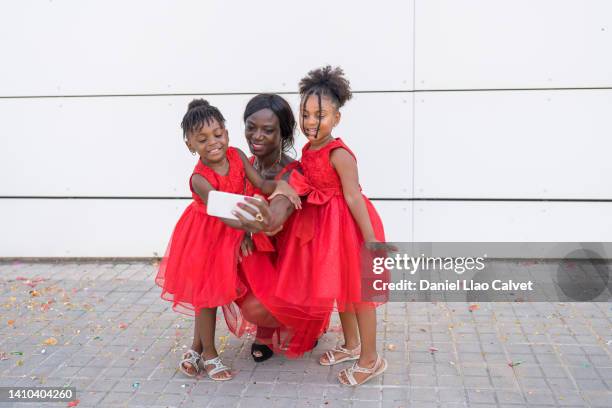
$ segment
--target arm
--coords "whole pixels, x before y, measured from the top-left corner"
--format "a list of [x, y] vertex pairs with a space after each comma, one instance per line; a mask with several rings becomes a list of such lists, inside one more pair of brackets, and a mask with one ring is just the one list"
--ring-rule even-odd
[[356, 162], [354, 158], [344, 149], [339, 148], [332, 151], [330, 157], [331, 162], [338, 174], [342, 184], [343, 194], [353, 217], [357, 223], [366, 242], [377, 242], [363, 196], [359, 188], [358, 173]]
[[[200, 197], [205, 204], [207, 205], [208, 193], [215, 190], [207, 180], [202, 176], [198, 174], [194, 174], [191, 178], [191, 184], [193, 189]], [[219, 218], [223, 223], [233, 228], [243, 230], [245, 230], [239, 220], [232, 220], [223, 218]]]
[[254, 220], [248, 220], [239, 213], [234, 213], [241, 222], [242, 226], [248, 231], [253, 232], [258, 232], [275, 233], [279, 231], [284, 223], [294, 211], [294, 205], [285, 195], [279, 195], [274, 197], [270, 203], [262, 202], [249, 197], [244, 200], [257, 208], [257, 210], [248, 205], [240, 203], [237, 205], [242, 209], [254, 216], [259, 211], [264, 218], [264, 222], [258, 222]]
[[245, 169], [245, 173], [249, 181], [257, 188], [262, 191], [265, 195], [269, 195], [273, 193], [277, 186], [277, 182], [272, 180], [267, 180], [261, 177], [260, 175], [251, 164], [244, 153], [240, 149], [236, 149], [238, 152], [242, 160]]

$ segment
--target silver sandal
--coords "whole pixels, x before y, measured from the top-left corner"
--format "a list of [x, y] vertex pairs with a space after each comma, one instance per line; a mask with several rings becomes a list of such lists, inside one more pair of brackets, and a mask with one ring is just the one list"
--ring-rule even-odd
[[[348, 386], [353, 386], [361, 385], [385, 372], [387, 368], [387, 363], [386, 359], [382, 358], [377, 354], [377, 358], [372, 368], [366, 368], [358, 366], [357, 361], [350, 367], [343, 370], [338, 374], [338, 378], [341, 384]], [[360, 383], [358, 383], [354, 376], [355, 372], [370, 374]], [[343, 372], [347, 380], [348, 380], [348, 384], [343, 380], [342, 376]]]
[[[200, 371], [200, 367], [199, 364], [201, 360], [201, 356], [194, 350], [191, 349], [183, 354], [183, 360], [180, 361], [179, 366], [179, 370], [184, 374], [190, 377], [194, 377], [198, 375]], [[183, 364], [188, 363], [195, 369], [195, 373], [190, 372]]]
[[[328, 361], [323, 363], [320, 359], [319, 363], [324, 366], [329, 366], [341, 363], [347, 361], [351, 361], [359, 359], [361, 350], [359, 345], [351, 350], [347, 349], [340, 345], [336, 345], [334, 349], [325, 352], [324, 356], [326, 356]], [[342, 353], [347, 355], [336, 360], [335, 353]]]
[[[222, 363], [221, 358], [218, 356], [214, 358], [209, 360], [207, 360], [202, 362], [205, 371], [206, 371], [209, 378], [215, 381], [226, 381], [230, 380], [234, 377], [232, 376], [225, 378], [214, 378], [213, 376], [219, 373], [224, 372], [230, 372], [231, 376], [230, 368], [226, 366]], [[214, 368], [209, 371], [205, 370], [207, 365], [214, 365]]]

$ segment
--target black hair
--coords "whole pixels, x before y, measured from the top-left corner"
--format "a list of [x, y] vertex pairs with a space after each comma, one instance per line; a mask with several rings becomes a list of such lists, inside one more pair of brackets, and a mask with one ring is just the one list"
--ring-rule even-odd
[[248, 102], [244, 112], [243, 119], [245, 123], [248, 117], [257, 112], [264, 109], [270, 109], [278, 118], [281, 136], [281, 147], [284, 152], [287, 152], [294, 147], [294, 135], [296, 124], [294, 115], [290, 105], [285, 99], [278, 95], [265, 93], [259, 94], [254, 97]]
[[212, 121], [216, 120], [222, 127], [225, 127], [225, 119], [217, 107], [210, 105], [209, 102], [203, 99], [194, 99], [188, 104], [188, 109], [183, 118], [181, 123], [181, 127], [183, 130], [183, 137], [186, 138], [188, 133], [197, 131], [205, 124], [210, 125]]
[[300, 109], [302, 110], [310, 96], [315, 95], [317, 96], [319, 107], [319, 123], [317, 126], [317, 138], [321, 119], [321, 97], [326, 96], [330, 98], [338, 110], [342, 106], [353, 97], [350, 87], [350, 82], [345, 78], [343, 69], [339, 67], [332, 68], [329, 64], [327, 66], [309, 71], [306, 77], [301, 79], [299, 85], [299, 90], [302, 100]]

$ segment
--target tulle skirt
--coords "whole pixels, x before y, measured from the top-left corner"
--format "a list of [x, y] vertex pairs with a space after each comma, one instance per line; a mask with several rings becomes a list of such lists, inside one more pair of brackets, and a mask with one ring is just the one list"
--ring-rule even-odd
[[205, 205], [193, 202], [186, 209], [177, 223], [155, 279], [156, 284], [162, 288], [162, 298], [171, 302], [175, 311], [193, 316], [202, 308], [210, 308], [228, 304], [244, 295], [247, 290], [237, 273], [238, 251], [244, 232], [228, 227], [217, 218], [207, 215]]

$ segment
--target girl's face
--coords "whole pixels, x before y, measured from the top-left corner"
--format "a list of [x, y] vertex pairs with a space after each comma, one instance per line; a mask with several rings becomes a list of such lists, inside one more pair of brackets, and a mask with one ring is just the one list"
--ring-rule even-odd
[[245, 136], [251, 153], [257, 157], [265, 157], [273, 153], [277, 155], [281, 147], [281, 134], [278, 117], [272, 110], [266, 108], [258, 111], [249, 116], [246, 120], [245, 125]]
[[202, 160], [206, 163], [218, 163], [224, 160], [225, 158], [229, 140], [227, 130], [215, 120], [211, 120], [210, 123], [204, 123], [202, 127], [197, 131], [188, 133], [186, 144], [190, 151], [198, 153]]
[[333, 128], [340, 122], [340, 113], [330, 98], [324, 95], [321, 96], [321, 104], [319, 104], [317, 95], [311, 95], [305, 100], [305, 104], [303, 99], [301, 105], [300, 126], [302, 131], [311, 143], [312, 146], [316, 146], [326, 142], [331, 135]]

